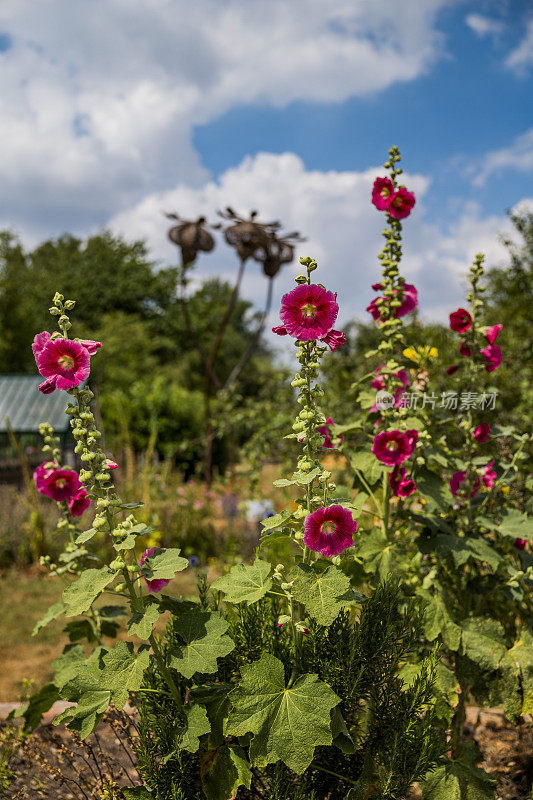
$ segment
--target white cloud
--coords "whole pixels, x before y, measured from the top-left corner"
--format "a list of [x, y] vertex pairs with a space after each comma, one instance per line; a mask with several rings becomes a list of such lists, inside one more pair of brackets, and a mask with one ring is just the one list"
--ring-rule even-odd
[[400, 15], [391, 0], [223, 0], [68, 0], [4, 0], [0, 5], [0, 29], [11, 37], [12, 47], [0, 53], [0, 221], [40, 236], [67, 229], [81, 231], [155, 190], [185, 182], [195, 185], [207, 178], [190, 140], [195, 125], [208, 122], [236, 105], [257, 102], [281, 107], [295, 100], [339, 102], [349, 97], [373, 93], [424, 74], [443, 53], [444, 42], [435, 25], [438, 12], [459, 0], [404, 0]]
[[533, 66], [533, 17], [527, 22], [526, 32], [520, 43], [508, 56], [505, 62], [506, 66], [519, 74], [525, 75], [529, 66]]
[[[224, 173], [217, 182], [209, 181], [195, 189], [181, 184], [174, 189], [152, 194], [130, 209], [114, 217], [110, 224], [111, 229], [126, 236], [146, 238], [156, 256], [167, 262], [176, 258], [175, 248], [166, 240], [167, 221], [161, 215], [162, 210], [179, 212], [192, 218], [203, 213], [214, 222], [217, 209], [230, 205], [242, 213], [257, 207], [263, 219], [280, 218], [288, 230], [296, 229], [310, 238], [299, 246], [294, 263], [276, 278], [277, 301], [291, 287], [292, 277], [299, 269], [298, 256], [311, 255], [320, 262], [317, 278], [339, 292], [341, 323], [355, 316], [366, 317], [364, 310], [372, 296], [370, 285], [379, 278], [379, 265], [376, 255], [380, 248], [384, 219], [369, 202], [372, 180], [383, 171], [377, 168], [360, 172], [316, 171], [306, 170], [302, 160], [293, 153], [275, 154], [259, 153]], [[505, 252], [498, 240], [498, 234], [509, 227], [506, 218], [498, 216], [483, 218], [479, 208], [472, 204], [462, 208], [455, 221], [445, 229], [425, 221], [424, 214], [424, 196], [430, 185], [429, 179], [421, 175], [405, 175], [405, 183], [417, 194], [417, 207], [405, 225], [403, 273], [419, 287], [422, 313], [428, 318], [444, 320], [452, 308], [464, 301], [463, 278], [474, 256], [479, 250], [487, 252], [487, 263], [494, 264], [504, 259]], [[216, 275], [230, 279], [236, 270], [233, 255], [219, 235], [216, 251], [199, 259], [199, 276]], [[243, 288], [245, 296], [260, 305], [267, 286], [259, 266], [249, 262]]]
[[533, 127], [527, 131], [514, 139], [509, 146], [492, 150], [486, 154], [479, 169], [476, 169], [475, 176], [473, 180], [474, 185], [479, 186], [484, 185], [489, 177], [504, 170], [513, 170], [525, 172], [533, 170]]
[[482, 38], [487, 36], [496, 37], [503, 32], [505, 27], [504, 23], [499, 20], [475, 13], [467, 15], [465, 19], [467, 26], [477, 35]]

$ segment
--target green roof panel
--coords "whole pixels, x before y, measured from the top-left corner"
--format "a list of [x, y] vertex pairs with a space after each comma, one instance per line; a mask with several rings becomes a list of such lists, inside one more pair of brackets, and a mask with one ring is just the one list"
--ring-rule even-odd
[[15, 433], [31, 433], [38, 432], [41, 422], [48, 422], [59, 433], [69, 429], [69, 417], [64, 413], [70, 398], [66, 392], [57, 390], [47, 395], [40, 393], [37, 388], [43, 380], [42, 376], [14, 375], [0, 375], [0, 432], [7, 432], [6, 417]]

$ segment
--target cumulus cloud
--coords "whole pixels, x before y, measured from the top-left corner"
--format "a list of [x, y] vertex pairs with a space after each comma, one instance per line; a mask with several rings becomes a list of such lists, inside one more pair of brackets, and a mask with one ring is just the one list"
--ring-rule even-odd
[[477, 35], [482, 38], [487, 36], [496, 37], [503, 32], [505, 26], [503, 22], [480, 14], [473, 13], [466, 16], [465, 21], [468, 27]]
[[296, 100], [340, 102], [349, 97], [377, 92], [399, 82], [410, 81], [427, 71], [443, 52], [444, 42], [435, 25], [438, 12], [459, 0], [403, 0], [401, 15], [391, 0], [268, 0], [195, 0], [68, 0], [2, 0], [0, 12], [2, 91], [0, 95], [0, 224], [10, 224], [36, 237], [64, 230], [82, 231], [149, 193], [184, 181], [199, 186], [207, 176], [190, 140], [194, 126], [211, 121], [236, 105], [255, 102], [281, 107]]
[[[299, 157], [293, 153], [276, 154], [260, 153], [244, 159], [240, 165], [225, 172], [218, 181], [209, 181], [196, 188], [184, 185], [153, 194], [111, 220], [110, 229], [125, 236], [146, 238], [155, 256], [167, 262], [176, 258], [175, 248], [166, 240], [167, 222], [162, 215], [162, 210], [194, 215], [205, 214], [214, 222], [217, 209], [230, 205], [243, 214], [256, 207], [264, 220], [279, 217], [288, 230], [296, 229], [309, 238], [297, 248], [295, 262], [278, 276], [276, 302], [292, 285], [292, 277], [299, 271], [298, 256], [313, 255], [320, 264], [319, 278], [333, 290], [338, 290], [341, 298], [340, 322], [356, 317], [366, 319], [365, 309], [372, 296], [370, 284], [379, 278], [379, 266], [376, 255], [381, 246], [384, 218], [370, 203], [370, 191], [374, 179], [383, 169], [373, 168], [360, 172], [307, 170]], [[454, 221], [444, 228], [426, 221], [424, 211], [424, 197], [432, 184], [427, 176], [406, 174], [403, 181], [418, 195], [415, 211], [405, 224], [403, 273], [419, 287], [422, 313], [428, 318], [444, 320], [453, 305], [459, 305], [463, 297], [464, 276], [474, 255], [481, 250], [487, 253], [488, 263], [494, 264], [504, 259], [505, 253], [497, 235], [510, 226], [504, 217], [484, 217], [476, 204], [465, 205]], [[218, 236], [217, 250], [199, 260], [198, 273], [202, 277], [215, 274], [230, 280], [235, 271], [234, 255]], [[249, 263], [243, 288], [245, 296], [260, 306], [267, 287], [258, 265]]]
[[509, 169], [523, 172], [533, 170], [533, 127], [524, 133], [518, 136], [506, 147], [496, 149], [488, 152], [485, 156], [479, 169], [476, 170], [473, 181], [474, 185], [479, 186], [484, 185], [489, 177], [494, 174]]
[[505, 64], [510, 69], [521, 75], [525, 75], [527, 71], [533, 64], [533, 17], [527, 23], [525, 34], [516, 48], [511, 51], [506, 60]]

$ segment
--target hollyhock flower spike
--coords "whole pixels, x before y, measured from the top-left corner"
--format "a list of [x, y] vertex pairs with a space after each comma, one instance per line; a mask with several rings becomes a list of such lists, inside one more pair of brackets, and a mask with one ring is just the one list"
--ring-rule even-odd
[[300, 341], [324, 339], [333, 328], [339, 309], [336, 299], [336, 295], [317, 284], [301, 284], [293, 290], [283, 296], [280, 316], [287, 333]]
[[502, 364], [502, 356], [501, 349], [498, 345], [490, 344], [480, 351], [485, 360], [485, 368], [487, 372], [491, 373], [497, 369]]
[[385, 177], [386, 178], [376, 178], [372, 191], [372, 202], [377, 209], [381, 211], [388, 209], [392, 197], [394, 193], [394, 186], [392, 182], [389, 178]]
[[410, 456], [416, 444], [418, 434], [415, 430], [404, 433], [397, 430], [391, 431], [383, 431], [375, 437], [372, 447], [372, 451], [378, 460], [390, 466], [395, 466], [400, 464]]
[[47, 379], [44, 384], [39, 387], [42, 392], [48, 393], [53, 382], [55, 388], [62, 390], [74, 388], [86, 380], [90, 372], [90, 356], [88, 350], [76, 341], [58, 338], [53, 340], [49, 339], [36, 354], [36, 363], [41, 375]]
[[166, 550], [166, 548], [154, 547], [145, 550], [140, 559], [141, 574], [145, 582], [150, 593], [158, 593], [170, 583], [170, 579], [161, 579], [147, 580], [142, 573], [142, 568], [147, 558], [148, 558], [158, 551]]
[[68, 505], [71, 515], [77, 517], [82, 516], [85, 511], [89, 508], [91, 501], [87, 492], [84, 488], [80, 488], [68, 501]]
[[450, 329], [456, 332], [464, 333], [469, 330], [472, 324], [472, 318], [469, 312], [465, 308], [460, 308], [449, 315], [450, 323]]
[[408, 191], [405, 187], [401, 186], [393, 195], [386, 210], [393, 218], [400, 220], [409, 216], [416, 202], [416, 199], [414, 193]]
[[353, 535], [357, 530], [357, 524], [349, 511], [341, 506], [336, 504], [328, 507], [322, 507], [307, 516], [304, 523], [304, 543], [308, 548], [329, 558], [340, 554], [345, 550], [353, 545]]
[[490, 345], [494, 344], [503, 326], [502, 324], [497, 324], [493, 326], [486, 329], [484, 333], [485, 337]]
[[485, 443], [490, 435], [490, 427], [488, 423], [482, 423], [476, 427], [473, 432], [473, 435], [476, 440], [481, 443]]

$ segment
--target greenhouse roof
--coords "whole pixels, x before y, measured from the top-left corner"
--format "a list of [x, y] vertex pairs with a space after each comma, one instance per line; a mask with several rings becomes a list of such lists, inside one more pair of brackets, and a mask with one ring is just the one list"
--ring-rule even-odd
[[38, 433], [41, 422], [48, 422], [58, 433], [65, 432], [69, 427], [69, 417], [64, 413], [69, 400], [69, 395], [62, 391], [55, 391], [45, 396], [37, 390], [43, 379], [40, 375], [0, 375], [0, 433], [7, 433], [6, 417], [14, 433]]

